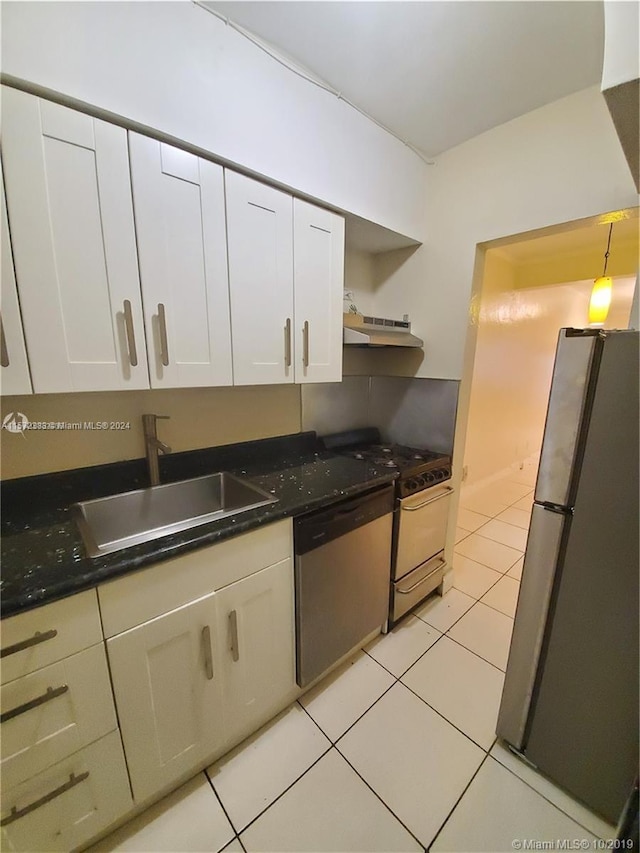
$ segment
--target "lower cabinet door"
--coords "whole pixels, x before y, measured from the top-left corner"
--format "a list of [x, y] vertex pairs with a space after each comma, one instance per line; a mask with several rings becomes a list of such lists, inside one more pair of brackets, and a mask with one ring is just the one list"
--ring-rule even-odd
[[288, 558], [229, 586], [216, 593], [216, 608], [225, 705], [226, 733], [229, 742], [249, 733], [296, 697], [294, 650], [294, 599], [292, 561]]
[[216, 646], [214, 593], [202, 598], [109, 639], [107, 647], [118, 714], [135, 800], [142, 801], [203, 761], [218, 749], [223, 740], [221, 673]]
[[127, 812], [132, 806], [131, 796], [120, 736], [116, 730], [31, 779], [3, 793], [1, 825], [2, 829], [2, 849], [8, 851], [68, 851], [81, 846]]

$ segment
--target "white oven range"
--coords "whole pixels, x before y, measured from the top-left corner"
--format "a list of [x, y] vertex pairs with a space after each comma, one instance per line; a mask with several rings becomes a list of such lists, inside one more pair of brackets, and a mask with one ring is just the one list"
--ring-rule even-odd
[[368, 462], [376, 466], [397, 470], [399, 475], [395, 482], [395, 497], [389, 609], [389, 627], [391, 627], [436, 589], [442, 581], [446, 567], [444, 552], [450, 503], [454, 491], [449, 484], [451, 477], [451, 458], [447, 454], [395, 444], [384, 444], [377, 428], [365, 428], [323, 437], [324, 446], [335, 452]]

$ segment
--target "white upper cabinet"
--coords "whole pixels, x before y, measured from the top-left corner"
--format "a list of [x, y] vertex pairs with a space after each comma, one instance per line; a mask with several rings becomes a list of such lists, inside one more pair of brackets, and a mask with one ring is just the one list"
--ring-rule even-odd
[[343, 308], [345, 227], [343, 217], [298, 199], [294, 199], [294, 272], [295, 334], [294, 338], [295, 368], [295, 383], [318, 382], [340, 382], [342, 378], [342, 314]]
[[0, 249], [1, 277], [0, 356], [1, 382], [0, 387], [3, 394], [31, 394], [32, 390], [15, 279], [2, 174], [0, 169], [0, 191], [1, 245]]
[[34, 392], [98, 391], [149, 387], [133, 216], [126, 131], [114, 125], [8, 87], [2, 87], [3, 150], [7, 199], [16, 273]]
[[152, 387], [186, 387], [231, 385], [232, 373], [223, 171], [222, 167], [177, 148], [131, 132], [129, 138], [134, 205], [151, 383]]
[[287, 194], [225, 169], [227, 229], [232, 327], [234, 383], [240, 385], [294, 382], [293, 344], [293, 198]]
[[342, 379], [342, 314], [344, 271], [344, 218], [226, 169], [225, 173], [234, 375], [235, 384], [334, 382]]

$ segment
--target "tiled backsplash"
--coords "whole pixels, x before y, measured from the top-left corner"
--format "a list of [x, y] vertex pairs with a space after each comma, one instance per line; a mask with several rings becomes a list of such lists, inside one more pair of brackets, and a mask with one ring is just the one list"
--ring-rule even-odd
[[377, 426], [386, 440], [448, 453], [452, 453], [459, 385], [459, 381], [395, 377], [345, 376], [342, 383], [302, 385], [302, 430], [314, 430], [320, 435], [366, 426]]

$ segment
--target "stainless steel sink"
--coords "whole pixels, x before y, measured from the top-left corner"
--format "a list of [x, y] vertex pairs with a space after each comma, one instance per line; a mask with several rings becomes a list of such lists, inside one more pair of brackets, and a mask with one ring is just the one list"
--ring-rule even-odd
[[94, 557], [122, 549], [275, 502], [275, 498], [257, 487], [226, 472], [221, 472], [184, 481], [133, 491], [73, 504], [70, 510], [78, 525], [89, 556]]

